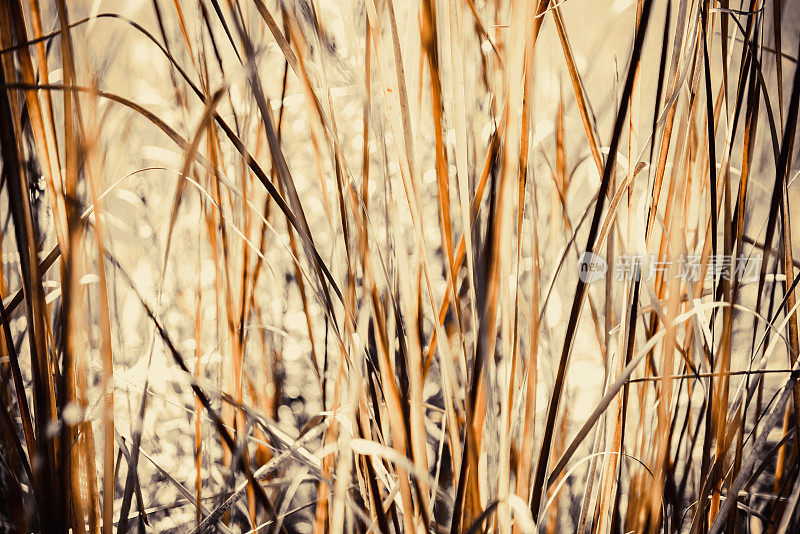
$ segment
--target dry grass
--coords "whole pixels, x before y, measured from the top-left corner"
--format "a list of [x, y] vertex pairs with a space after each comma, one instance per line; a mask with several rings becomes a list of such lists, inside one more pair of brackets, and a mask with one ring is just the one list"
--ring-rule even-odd
[[[800, 9], [792, 2], [665, 1], [455, 1], [186, 0], [135, 2], [9, 0], [0, 4], [0, 297], [0, 396], [0, 531], [384, 532], [796, 532], [800, 527], [800, 412], [796, 224], [800, 82]], [[579, 275], [587, 258], [609, 270], [597, 281]]]

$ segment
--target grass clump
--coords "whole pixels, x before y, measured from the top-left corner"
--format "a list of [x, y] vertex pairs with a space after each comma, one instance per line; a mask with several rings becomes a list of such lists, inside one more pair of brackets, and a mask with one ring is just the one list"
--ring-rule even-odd
[[118, 3], [11, 0], [0, 5], [0, 252], [0, 383], [0, 529], [23, 532], [501, 532], [793, 532], [800, 528], [800, 407], [796, 235], [798, 110], [800, 105], [800, 11], [790, 2], [538, 0], [534, 2], [187, 0]]

